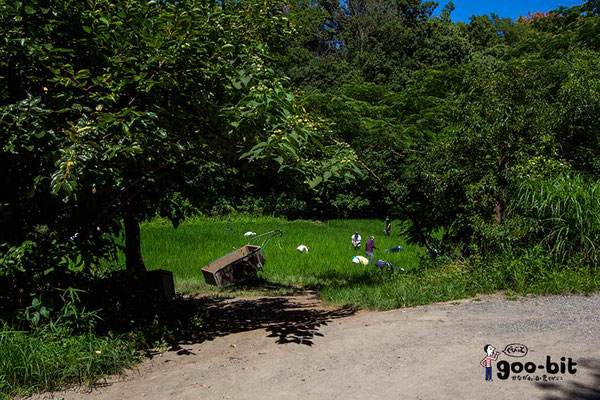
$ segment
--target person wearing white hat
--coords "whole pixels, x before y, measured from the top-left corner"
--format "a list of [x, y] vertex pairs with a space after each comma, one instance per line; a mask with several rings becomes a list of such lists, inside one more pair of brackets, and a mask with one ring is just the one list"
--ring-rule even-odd
[[309, 252], [309, 248], [305, 245], [299, 245], [297, 248], [297, 249], [300, 253], [304, 253], [304, 252], [308, 253]]
[[352, 246], [353, 246], [355, 250], [360, 248], [361, 246], [361, 241], [362, 239], [359, 233], [356, 231], [352, 236], [351, 241], [352, 239]]
[[369, 264], [369, 260], [366, 258], [362, 256], [353, 256], [352, 262], [356, 265], [360, 265], [360, 264], [364, 265], [368, 265]]

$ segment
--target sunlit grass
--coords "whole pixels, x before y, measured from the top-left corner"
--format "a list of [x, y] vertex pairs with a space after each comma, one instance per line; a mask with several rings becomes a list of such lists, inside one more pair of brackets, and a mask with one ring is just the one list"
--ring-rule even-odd
[[[394, 226], [391, 237], [383, 236], [383, 220], [334, 220], [326, 222], [292, 221], [268, 217], [238, 217], [231, 219], [193, 219], [174, 229], [168, 222], [157, 220], [142, 225], [142, 250], [148, 269], [165, 269], [173, 271], [178, 292], [190, 294], [207, 294], [219, 296], [290, 295], [309, 289], [315, 290], [325, 303], [372, 309], [390, 309], [472, 297], [478, 294], [510, 289], [522, 294], [567, 293], [590, 292], [600, 287], [600, 274], [595, 270], [574, 270], [558, 266], [532, 256], [524, 259], [500, 258], [492, 263], [471, 260], [448, 262], [426, 270], [420, 262], [426, 250], [421, 247], [407, 244], [401, 236], [399, 226]], [[243, 236], [244, 232], [251, 231], [261, 234], [276, 229], [283, 230], [283, 237], [273, 239], [264, 250], [266, 264], [259, 276], [259, 284], [219, 289], [205, 283], [201, 270], [203, 266], [235, 249], [248, 243], [249, 239]], [[364, 255], [364, 247], [369, 235], [374, 235], [376, 246], [381, 250], [375, 251], [375, 260], [384, 259], [406, 270], [402, 272], [381, 271], [373, 265], [359, 266], [352, 263], [352, 255]], [[363, 238], [363, 247], [357, 252], [351, 247], [351, 235], [357, 230]], [[311, 248], [309, 253], [300, 253], [295, 249], [301, 243]], [[388, 253], [383, 250], [400, 245], [405, 249], [397, 253]]]
[[[270, 282], [294, 286], [325, 286], [357, 279], [365, 276], [365, 272], [375, 267], [357, 267], [352, 262], [353, 255], [364, 255], [364, 249], [367, 238], [373, 234], [376, 238], [375, 245], [382, 250], [375, 251], [376, 259], [385, 259], [396, 265], [409, 270], [417, 266], [419, 254], [423, 253], [422, 249], [416, 246], [407, 245], [397, 232], [390, 237], [383, 237], [383, 223], [373, 220], [336, 220], [325, 223], [317, 223], [309, 221], [289, 221], [273, 218], [261, 218], [252, 220], [197, 220], [183, 224], [176, 230], [169, 224], [165, 224], [158, 221], [142, 225], [142, 245], [143, 255], [149, 269], [163, 268], [173, 271], [177, 285], [192, 281], [203, 280], [201, 268], [213, 260], [231, 251], [248, 243], [249, 239], [243, 236], [246, 231], [261, 233], [276, 229], [283, 230], [283, 236], [275, 238], [265, 247], [264, 254], [267, 262], [261, 276]], [[356, 251], [352, 248], [350, 237], [356, 229], [363, 237], [363, 245], [361, 250]], [[404, 250], [397, 253], [386, 253], [383, 249], [403, 245]], [[299, 253], [295, 248], [301, 244], [307, 245], [310, 249], [309, 253]]]
[[[269, 294], [285, 295], [294, 293], [296, 288], [315, 289], [319, 291], [323, 300], [329, 303], [379, 309], [387, 309], [464, 296], [464, 284], [434, 282], [414, 273], [419, 265], [419, 259], [425, 252], [420, 246], [408, 245], [399, 233], [399, 227], [395, 227], [390, 237], [383, 236], [383, 221], [373, 220], [333, 220], [325, 223], [309, 221], [289, 221], [266, 218], [239, 218], [231, 220], [218, 220], [198, 219], [182, 224], [177, 230], [163, 221], [156, 221], [142, 225], [143, 255], [149, 269], [165, 269], [173, 271], [178, 290], [187, 293], [210, 293], [227, 295], [246, 294], [264, 294], [260, 287], [246, 288], [241, 292], [236, 289], [218, 289], [205, 283], [201, 270], [202, 266], [234, 249], [247, 244], [249, 239], [242, 235], [248, 231], [263, 233], [277, 228], [285, 232], [281, 238], [275, 238], [263, 249], [267, 263], [259, 276], [266, 284]], [[367, 240], [370, 235], [375, 236], [376, 251], [375, 260], [384, 259], [396, 266], [404, 268], [405, 272], [394, 272], [382, 271], [373, 265], [359, 266], [352, 263], [353, 255], [365, 255], [364, 249]], [[351, 245], [351, 235], [357, 230], [363, 238], [362, 248], [357, 251]], [[384, 249], [402, 245], [405, 250], [395, 253], [387, 253]], [[310, 253], [300, 253], [295, 249], [302, 243], [310, 248]], [[434, 290], [430, 285], [440, 286]]]

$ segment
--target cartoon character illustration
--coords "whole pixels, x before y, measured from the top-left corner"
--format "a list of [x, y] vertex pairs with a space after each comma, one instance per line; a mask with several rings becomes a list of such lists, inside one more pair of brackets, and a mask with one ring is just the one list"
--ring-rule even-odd
[[487, 381], [492, 381], [492, 365], [491, 367], [492, 362], [497, 360], [500, 353], [494, 350], [496, 350], [492, 345], [488, 344], [484, 346], [484, 351], [486, 352], [486, 356], [480, 363], [481, 366], [486, 368], [486, 372], [485, 379]]

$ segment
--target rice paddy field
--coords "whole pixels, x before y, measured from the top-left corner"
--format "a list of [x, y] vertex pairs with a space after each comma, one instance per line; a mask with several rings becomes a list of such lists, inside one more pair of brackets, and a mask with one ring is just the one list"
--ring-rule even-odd
[[[464, 271], [457, 268], [449, 268], [426, 271], [419, 260], [426, 253], [424, 248], [407, 244], [401, 236], [399, 226], [393, 226], [390, 238], [383, 235], [384, 222], [377, 220], [333, 220], [325, 222], [303, 221], [287, 221], [282, 219], [265, 217], [257, 218], [240, 217], [233, 219], [194, 219], [182, 224], [175, 230], [168, 221], [156, 220], [142, 225], [142, 252], [148, 269], [164, 269], [173, 271], [178, 292], [190, 294], [206, 293], [226, 296], [237, 295], [292, 294], [305, 289], [316, 289], [325, 303], [373, 309], [388, 309], [466, 297], [475, 294], [475, 288], [470, 285]], [[250, 230], [259, 234], [276, 229], [283, 230], [283, 236], [272, 239], [264, 249], [266, 262], [257, 282], [242, 287], [218, 289], [205, 283], [201, 269], [204, 265], [249, 242], [249, 238], [242, 235]], [[353, 255], [365, 255], [364, 248], [367, 240], [370, 235], [375, 236], [375, 244], [380, 250], [375, 250], [375, 260], [383, 259], [398, 267], [405, 268], [404, 272], [383, 271], [372, 265], [363, 266], [352, 263]], [[351, 236], [357, 230], [363, 238], [361, 250], [354, 250], [351, 244]], [[308, 253], [299, 253], [295, 248], [303, 243], [311, 249]], [[385, 248], [390, 248], [401, 245], [405, 250], [395, 253], [385, 252]]]

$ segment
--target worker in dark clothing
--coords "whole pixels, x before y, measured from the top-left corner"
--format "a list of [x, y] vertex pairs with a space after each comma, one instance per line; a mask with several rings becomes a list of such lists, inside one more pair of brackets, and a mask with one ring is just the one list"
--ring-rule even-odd
[[390, 216], [387, 216], [385, 222], [385, 227], [384, 232], [385, 236], [389, 236], [391, 232], [391, 221], [389, 217]]

